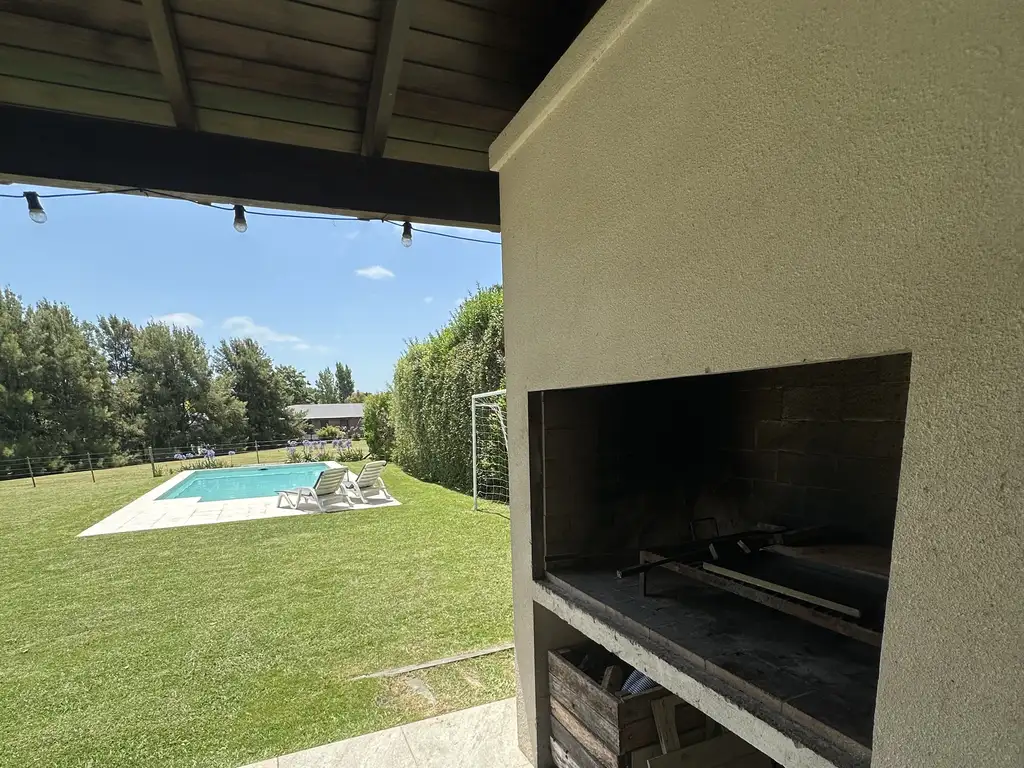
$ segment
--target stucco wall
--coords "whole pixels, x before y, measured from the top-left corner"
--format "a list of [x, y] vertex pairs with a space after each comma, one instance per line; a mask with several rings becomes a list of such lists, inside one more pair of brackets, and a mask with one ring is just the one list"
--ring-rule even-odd
[[[1024, 5], [1017, 0], [957, 0], [905, 3], [610, 0], [491, 151], [501, 179], [517, 639], [527, 724], [536, 718], [534, 681], [526, 406], [526, 391], [761, 367], [898, 351], [914, 353], [876, 721], [873, 766], [1020, 768], [1024, 760], [1024, 480]], [[636, 427], [656, 415], [640, 407]]]

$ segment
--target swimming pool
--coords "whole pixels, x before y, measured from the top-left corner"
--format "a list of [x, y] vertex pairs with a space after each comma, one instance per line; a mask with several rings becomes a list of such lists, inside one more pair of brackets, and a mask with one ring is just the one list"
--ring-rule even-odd
[[269, 466], [253, 466], [225, 469], [195, 470], [187, 478], [176, 484], [156, 500], [164, 500], [199, 497], [202, 502], [273, 496], [279, 491], [299, 487], [314, 486], [320, 474], [329, 466], [323, 463], [302, 463], [304, 464]]

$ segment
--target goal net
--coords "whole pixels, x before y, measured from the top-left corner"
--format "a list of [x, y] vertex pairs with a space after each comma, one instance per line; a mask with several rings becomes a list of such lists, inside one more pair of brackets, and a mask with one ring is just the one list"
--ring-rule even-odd
[[472, 395], [472, 453], [474, 509], [478, 508], [479, 499], [509, 504], [508, 451], [505, 389]]

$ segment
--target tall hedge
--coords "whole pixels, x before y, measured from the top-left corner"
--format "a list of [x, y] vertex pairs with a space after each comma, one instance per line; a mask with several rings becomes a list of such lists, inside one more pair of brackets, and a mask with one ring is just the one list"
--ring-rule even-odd
[[471, 448], [471, 394], [505, 387], [505, 362], [502, 287], [494, 286], [480, 291], [462, 303], [447, 326], [424, 340], [411, 342], [396, 365], [392, 392], [391, 417], [394, 429], [393, 458], [405, 471], [420, 479], [458, 490], [469, 490], [472, 485]]
[[369, 452], [376, 459], [382, 459], [391, 460], [394, 442], [394, 431], [391, 415], [392, 392], [387, 391], [366, 396], [364, 404], [363, 429]]

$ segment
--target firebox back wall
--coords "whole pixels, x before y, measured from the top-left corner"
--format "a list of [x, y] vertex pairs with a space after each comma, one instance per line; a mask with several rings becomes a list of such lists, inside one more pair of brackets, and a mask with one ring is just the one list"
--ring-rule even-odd
[[[910, 354], [878, 357], [545, 393], [546, 503], [544, 507], [547, 554], [552, 557], [616, 552], [688, 539], [690, 519], [716, 518], [719, 533], [743, 530], [765, 521], [793, 527], [828, 525], [853, 542], [891, 546], [893, 533], [910, 371]], [[707, 536], [713, 529], [703, 522], [694, 530]]]

